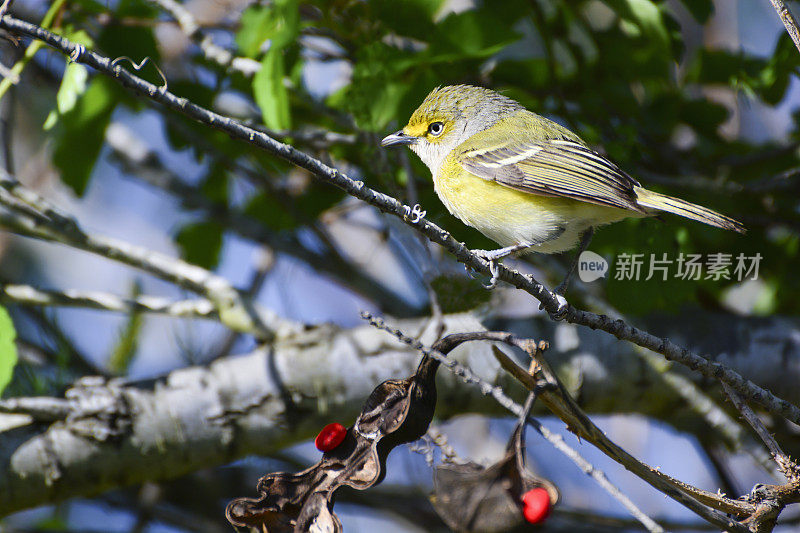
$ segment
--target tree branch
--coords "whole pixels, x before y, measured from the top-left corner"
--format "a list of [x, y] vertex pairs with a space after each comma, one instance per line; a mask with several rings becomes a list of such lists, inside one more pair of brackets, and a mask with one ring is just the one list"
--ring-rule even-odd
[[[546, 402], [551, 411], [565, 421], [571, 429], [594, 444], [597, 448], [661, 492], [682, 504], [706, 520], [727, 530], [746, 533], [747, 529], [718, 511], [708, 508], [695, 499], [697, 494], [706, 494], [706, 492], [676, 480], [641, 462], [620, 448], [609, 439], [584, 415], [576, 427], [575, 422], [578, 418], [564, 409], [553, 407], [551, 398]], [[368, 313], [361, 313], [373, 326], [389, 333], [405, 344], [438, 361], [465, 382], [477, 384], [483, 394], [490, 396], [502, 406], [519, 418], [524, 412], [523, 407], [515, 402], [500, 388], [481, 379], [468, 368], [428, 347], [418, 340], [407, 336], [400, 329], [387, 326], [382, 320], [374, 318]], [[517, 339], [512, 333], [485, 331], [477, 331], [449, 337], [453, 344], [477, 340], [486, 340], [504, 343], [516, 347], [523, 347], [528, 341]], [[493, 349], [495, 356], [499, 358], [502, 366], [531, 391], [538, 390], [541, 397], [552, 396], [547, 390], [536, 387], [534, 377], [511, 361], [501, 350]], [[562, 446], [567, 446], [561, 437], [550, 432], [538, 423], [532, 425], [549, 441], [564, 453]], [[731, 503], [728, 508], [740, 510], [744, 506]], [[586, 464], [575, 461], [583, 469]], [[572, 461], [576, 459], [568, 454]]]
[[[61, 420], [48, 426], [28, 425], [0, 433], [0, 515], [77, 496], [88, 496], [125, 485], [173, 478], [192, 471], [226, 463], [249, 454], [269, 455], [310, 437], [332, 420], [347, 423], [357, 415], [367, 394], [381, 381], [413, 373], [420, 355], [367, 325], [345, 330], [328, 324], [276, 337], [274, 343], [249, 354], [220, 359], [205, 367], [191, 367], [177, 370], [154, 382], [137, 383], [93, 377], [80, 379], [63, 398], [19, 398], [0, 402], [0, 412], [26, 414], [40, 420]], [[441, 395], [458, 396], [460, 402], [442, 402], [438, 414], [447, 418], [468, 409], [497, 414], [494, 402], [484, 402], [477, 391], [467, 389], [448, 375], [437, 384]], [[457, 360], [492, 360], [488, 343], [456, 348], [450, 355]], [[467, 315], [445, 317], [447, 332], [481, 328], [480, 323]], [[401, 326], [420, 333], [425, 342], [435, 341], [435, 327], [424, 320], [400, 321]], [[495, 378], [505, 380], [504, 373], [498, 372]]]
[[277, 328], [297, 326], [265, 309], [256, 307], [250, 299], [235, 288], [224, 278], [202, 268], [148, 249], [108, 237], [86, 233], [72, 216], [62, 212], [0, 170], [0, 204], [9, 209], [10, 213], [0, 213], [0, 224], [22, 235], [57, 242], [94, 253], [135, 267], [204, 296], [211, 302], [218, 313], [220, 322], [233, 330], [251, 333], [260, 338], [270, 338]]
[[770, 0], [778, 15], [795, 45], [800, 52], [800, 32], [796, 18], [782, 0]]
[[218, 311], [209, 300], [201, 299], [177, 301], [151, 296], [139, 296], [135, 298], [125, 298], [112, 294], [94, 291], [64, 290], [51, 290], [41, 289], [26, 285], [0, 283], [0, 301], [7, 303], [48, 307], [68, 306], [124, 313], [142, 312], [162, 314], [183, 318], [219, 319]]
[[258, 61], [248, 58], [235, 56], [227, 50], [215, 44], [210, 36], [204, 36], [201, 28], [190, 11], [174, 0], [148, 0], [148, 2], [155, 5], [170, 14], [177, 22], [183, 33], [192, 41], [198, 45], [207, 59], [226, 69], [236, 71], [249, 78], [255, 75], [260, 70], [261, 65]]
[[800, 468], [783, 451], [774, 438], [764, 426], [760, 419], [735, 391], [725, 384], [722, 385], [730, 400], [763, 442], [771, 454], [786, 479], [790, 483], [800, 483]]
[[106, 132], [106, 141], [113, 151], [113, 157], [120, 162], [124, 170], [136, 178], [178, 198], [185, 209], [202, 211], [209, 217], [217, 220], [227, 228], [241, 236], [302, 260], [319, 272], [327, 273], [338, 283], [370, 300], [377, 302], [384, 309], [395, 316], [406, 317], [417, 315], [419, 310], [407, 304], [403, 298], [388, 289], [378, 281], [350, 262], [346, 261], [337, 253], [317, 253], [309, 251], [294, 234], [277, 234], [269, 230], [260, 222], [239, 211], [230, 208], [224, 204], [211, 201], [201, 192], [187, 184], [174, 173], [164, 167], [156, 153], [149, 149], [124, 126], [113, 122]]

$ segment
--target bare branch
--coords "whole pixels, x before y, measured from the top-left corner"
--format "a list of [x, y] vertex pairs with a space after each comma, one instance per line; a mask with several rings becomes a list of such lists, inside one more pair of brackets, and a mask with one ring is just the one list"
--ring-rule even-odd
[[760, 419], [735, 391], [730, 388], [727, 384], [723, 383], [722, 386], [733, 404], [765, 444], [775, 460], [779, 468], [789, 483], [800, 483], [800, 469], [780, 447], [775, 439], [764, 426]]
[[0, 413], [26, 415], [30, 417], [31, 421], [42, 422], [51, 422], [65, 419], [71, 411], [70, 406], [68, 401], [63, 399], [46, 397], [23, 397], [21, 398], [10, 398], [0, 400]]
[[[416, 339], [407, 336], [399, 329], [389, 327], [381, 320], [368, 313], [361, 314], [371, 325], [389, 333], [405, 344], [438, 361], [465, 382], [478, 385], [482, 393], [489, 396], [517, 417], [524, 415], [525, 409], [506, 395], [503, 389], [483, 380], [467, 367], [428, 347]], [[684, 486], [689, 486], [674, 480], [628, 455], [630, 463], [622, 463], [617, 455], [609, 454], [606, 447], [598, 446], [601, 450], [659, 490], [687, 507], [710, 522], [730, 530], [746, 532], [746, 528], [713, 509], [709, 509], [683, 493]], [[662, 531], [664, 530], [643, 513], [609, 481], [603, 472], [597, 469], [566, 444], [561, 436], [551, 432], [545, 427], [529, 418], [528, 422], [547, 440], [579, 466], [588, 475], [592, 477], [651, 531]], [[474, 340], [485, 340], [501, 342], [514, 346], [521, 346], [528, 341], [519, 341], [511, 333], [478, 331], [461, 334], [451, 334], [438, 343], [444, 351], [451, 346]], [[510, 363], [531, 380], [532, 376], [512, 363]], [[547, 391], [533, 387], [531, 391], [540, 390], [540, 395], [546, 395]], [[609, 441], [613, 446], [626, 455], [628, 454]], [[503, 353], [499, 350], [494, 349], [495, 356]], [[665, 483], [664, 478], [671, 479], [670, 483]], [[630, 468], [638, 464], [643, 468]], [[647, 475], [652, 471], [656, 475]], [[554, 411], [560, 417], [561, 413]], [[589, 439], [596, 444], [595, 440]]]
[[795, 45], [800, 52], [800, 32], [796, 18], [782, 0], [770, 0], [778, 15]]
[[261, 64], [257, 61], [249, 58], [235, 56], [227, 50], [215, 44], [210, 36], [204, 36], [200, 27], [191, 12], [174, 0], [147, 0], [154, 4], [174, 17], [184, 34], [199, 46], [207, 59], [226, 69], [234, 70], [249, 78], [260, 70]]
[[711, 429], [718, 432], [735, 450], [747, 452], [757, 463], [774, 476], [780, 476], [769, 456], [757, 442], [749, 436], [739, 424], [707, 394], [696, 384], [683, 375], [669, 369], [659, 369], [665, 363], [651, 352], [637, 348], [636, 352], [643, 361], [660, 374], [665, 383], [671, 387], [681, 398], [685, 400], [692, 410], [703, 418]]
[[[567, 423], [569, 428], [580, 437], [591, 442], [607, 455], [666, 495], [681, 503], [708, 521], [728, 531], [748, 531], [745, 527], [716, 510], [745, 516], [755, 510], [753, 506], [694, 487], [662, 473], [659, 469], [648, 466], [626, 452], [607, 437], [574, 402], [552, 372], [544, 359], [538, 358], [539, 363], [548, 381], [557, 384], [557, 392], [541, 391], [541, 398], [550, 410]], [[494, 350], [495, 354], [502, 366], [532, 391], [539, 386], [532, 376], [519, 367], [499, 350]], [[516, 340], [515, 344], [524, 348], [524, 344]]]
[[113, 122], [106, 131], [106, 141], [113, 150], [113, 155], [132, 176], [179, 198], [184, 208], [191, 210], [200, 209], [208, 216], [218, 221], [229, 229], [243, 237], [304, 261], [318, 272], [323, 272], [331, 276], [338, 283], [380, 304], [382, 308], [396, 316], [405, 317], [416, 315], [418, 310], [410, 306], [400, 297], [337, 253], [316, 253], [308, 250], [295, 235], [271, 232], [260, 222], [221, 203], [213, 202], [195, 188], [187, 184], [178, 176], [165, 167], [156, 153], [151, 150], [126, 127]]
[[0, 213], [0, 224], [22, 235], [57, 242], [88, 251], [132, 266], [205, 296], [214, 306], [222, 323], [233, 330], [250, 333], [263, 338], [270, 338], [276, 329], [281, 327], [296, 328], [293, 324], [264, 309], [257, 309], [251, 300], [235, 288], [224, 278], [202, 268], [148, 249], [108, 237], [86, 233], [72, 216], [62, 212], [6, 174], [0, 176], [0, 204], [9, 209], [11, 213]]
[[641, 511], [625, 494], [608, 479], [604, 472], [598, 469], [585, 459], [573, 448], [566, 443], [561, 435], [552, 432], [536, 420], [529, 418], [527, 422], [543, 436], [548, 442], [574, 462], [584, 473], [592, 478], [627, 510], [637, 520], [650, 532], [664, 532], [663, 528], [652, 519]]
[[123, 313], [144, 312], [161, 314], [183, 318], [219, 319], [218, 311], [209, 300], [203, 299], [176, 301], [154, 296], [139, 296], [135, 298], [125, 298], [112, 294], [97, 291], [61, 290], [45, 290], [26, 285], [10, 284], [0, 284], [0, 301], [22, 305], [30, 305], [48, 307], [68, 306], [102, 310]]

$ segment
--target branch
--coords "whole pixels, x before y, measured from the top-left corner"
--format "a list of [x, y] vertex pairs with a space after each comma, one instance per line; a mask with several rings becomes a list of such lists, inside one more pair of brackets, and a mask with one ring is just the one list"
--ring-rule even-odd
[[22, 235], [61, 243], [130, 265], [206, 297], [218, 312], [220, 322], [233, 330], [251, 333], [262, 338], [270, 338], [277, 328], [296, 326], [264, 308], [257, 309], [249, 298], [235, 288], [224, 278], [202, 268], [148, 249], [108, 237], [86, 233], [72, 216], [62, 212], [0, 170], [0, 204], [9, 209], [10, 213], [0, 213], [0, 224]]
[[[578, 433], [580, 437], [586, 438], [607, 455], [661, 492], [674, 499], [696, 513], [707, 521], [731, 531], [747, 532], [746, 528], [714, 509], [710, 509], [685, 493], [686, 489], [692, 489], [695, 494], [706, 494], [706, 492], [676, 480], [641, 462], [620, 448], [610, 440], [584, 416], [589, 425], [574, 426], [574, 416], [562, 409], [555, 409], [550, 405], [554, 402], [549, 398], [546, 405], [558, 416], [567, 423], [572, 431], [589, 427], [593, 430]], [[416, 339], [407, 336], [399, 329], [386, 326], [382, 320], [374, 318], [368, 313], [362, 313], [363, 317], [369, 321], [371, 325], [389, 333], [402, 342], [418, 350], [423, 354], [436, 360], [466, 382], [477, 384], [483, 394], [488, 395], [517, 417], [521, 416], [524, 411], [523, 407], [515, 402], [499, 387], [494, 386], [478, 377], [468, 368], [427, 347]], [[516, 347], [522, 347], [530, 341], [520, 341], [512, 333], [500, 332], [483, 331], [449, 336], [453, 344], [477, 340], [486, 340], [504, 343]], [[501, 350], [493, 349], [495, 356], [499, 358], [501, 365], [531, 391], [537, 390], [542, 399], [553, 396], [547, 390], [535, 386], [533, 377], [510, 360]], [[532, 425], [549, 441], [564, 453], [562, 445], [568, 448], [561, 437], [550, 432], [538, 423]], [[744, 504], [729, 503], [728, 508], [740, 511]], [[593, 470], [589, 462], [575, 462], [583, 469], [587, 465]], [[602, 438], [598, 439], [595, 433], [601, 434]], [[574, 456], [567, 454], [574, 462]], [[572, 451], [579, 457], [578, 452]]]
[[200, 47], [206, 59], [226, 69], [236, 71], [249, 78], [255, 75], [260, 70], [261, 65], [258, 61], [248, 58], [235, 56], [226, 49], [215, 44], [210, 36], [204, 36], [201, 29], [191, 12], [174, 0], [148, 0], [148, 2], [155, 5], [168, 13], [174, 18], [185, 35]]
[[[202, 123], [224, 131], [233, 137], [244, 140], [310, 172], [318, 178], [387, 213], [400, 217], [404, 222], [447, 250], [468, 267], [478, 272], [490, 274], [489, 263], [469, 250], [464, 244], [457, 241], [446, 231], [422, 217], [408, 217], [412, 209], [392, 197], [367, 187], [362, 181], [355, 181], [335, 169], [287, 144], [279, 142], [267, 135], [194, 104], [186, 98], [181, 98], [126, 71], [120, 65], [112, 65], [112, 60], [73, 43], [40, 27], [6, 15], [0, 21], [0, 28], [17, 33], [21, 33], [43, 41], [54, 48], [114, 79], [135, 92]], [[706, 376], [726, 383], [743, 396], [760, 404], [770, 411], [800, 425], [800, 408], [778, 397], [717, 362], [713, 362], [674, 343], [638, 329], [620, 320], [614, 320], [567, 305], [561, 316], [567, 321], [607, 332], [622, 340], [626, 340], [661, 354], [669, 360], [678, 362]], [[544, 309], [552, 316], [562, 311], [560, 303], [555, 295], [532, 277], [500, 265], [498, 278], [529, 293], [541, 302]]]
[[211, 302], [205, 299], [174, 301], [164, 298], [149, 296], [139, 296], [133, 299], [120, 297], [113, 294], [94, 291], [83, 291], [67, 289], [62, 291], [39, 289], [28, 285], [6, 284], [0, 284], [0, 301], [12, 304], [54, 307], [65, 306], [102, 310], [129, 314], [135, 312], [143, 312], [163, 314], [175, 317], [186, 318], [219, 319], [219, 314]]
[[[317, 429], [335, 420], [346, 423], [356, 417], [368, 393], [381, 381], [413, 373], [420, 355], [367, 325], [345, 330], [328, 324], [276, 337], [274, 344], [245, 355], [220, 359], [205, 367], [191, 367], [177, 370], [162, 378], [141, 384], [93, 377], [80, 380], [61, 398], [18, 398], [0, 402], [0, 412], [28, 414], [40, 420], [61, 419], [49, 426], [29, 425], [0, 433], [0, 515], [77, 496], [89, 496], [126, 485], [171, 479], [202, 468], [225, 464], [250, 454], [267, 455], [313, 437]], [[438, 414], [447, 418], [468, 409], [496, 415], [495, 403], [481, 401], [479, 394], [446, 375], [437, 385], [440, 396], [458, 396], [461, 402], [441, 403]], [[488, 344], [483, 343], [459, 347], [450, 354], [454, 359], [492, 361]], [[478, 321], [466, 315], [445, 317], [446, 331], [482, 328]], [[402, 327], [419, 332], [425, 342], [435, 341], [435, 327], [424, 320], [400, 321]], [[497, 379], [506, 378], [498, 371]]]
[[[746, 452], [760, 465], [777, 479], [780, 475], [773, 460], [756, 441], [699, 385], [651, 351], [634, 345], [631, 350], [635, 357], [646, 364], [670, 390], [663, 392], [655, 389], [656, 383], [641, 384], [641, 388], [646, 388], [661, 401], [666, 397], [676, 395], [685, 401], [688, 408], [706, 421], [700, 431], [689, 431], [699, 438], [703, 446], [713, 439], [707, 429], [712, 428], [721, 437], [725, 447], [733, 450]], [[692, 317], [678, 321], [665, 336], [669, 338], [684, 337], [697, 343], [702, 337], [689, 329], [690, 324], [697, 332], [714, 332], [712, 345], [716, 345], [719, 336], [733, 338], [732, 334], [727, 336], [725, 331], [748, 332], [737, 336], [747, 353], [738, 353], [735, 347], [726, 354], [728, 364], [740, 373], [765, 379], [769, 383], [770, 377], [754, 372], [754, 368], [744, 368], [736, 364], [740, 360], [763, 360], [762, 352], [773, 353], [775, 344], [786, 343], [794, 327], [778, 319], [779, 326], [763, 321], [754, 324], [746, 319], [724, 316], [717, 320], [706, 314], [704, 318], [714, 323], [701, 325]], [[607, 369], [624, 382], [629, 378], [641, 383], [644, 377], [638, 369], [635, 376], [626, 376], [621, 373], [631, 363], [622, 361], [622, 351], [613, 346], [604, 347], [597, 342], [587, 339], [579, 346], [592, 345], [597, 357], [606, 361], [605, 365], [616, 364], [616, 369]], [[624, 319], [623, 315], [607, 302], [595, 296], [581, 283], [573, 288], [587, 304], [614, 319]], [[793, 353], [788, 347], [784, 351], [784, 372], [788, 369]], [[570, 389], [570, 393], [575, 397], [587, 398], [582, 386], [579, 390]], [[555, 331], [544, 335], [537, 332], [530, 337], [539, 338], [557, 338]], [[656, 324], [664, 331], [664, 317], [658, 317]], [[664, 405], [664, 412], [675, 413], [673, 406]], [[504, 330], [521, 331], [519, 327], [500, 327]], [[559, 366], [563, 366], [565, 354], [559, 354]], [[602, 357], [608, 350], [613, 350], [613, 356], [608, 358]], [[793, 382], [792, 372], [782, 373]], [[565, 272], [557, 272], [558, 279], [563, 279]], [[638, 395], [636, 404], [642, 405], [642, 397]], [[581, 377], [580, 382], [584, 383], [587, 378]], [[680, 430], [672, 420], [671, 425]], [[621, 392], [627, 393], [630, 386]], [[796, 395], [789, 400], [797, 400]]]
[[764, 426], [760, 419], [735, 391], [723, 383], [723, 388], [733, 404], [742, 415], [763, 442], [776, 462], [779, 468], [789, 483], [800, 483], [800, 469], [780, 447], [775, 439]]
[[335, 281], [365, 297], [380, 304], [381, 308], [396, 316], [409, 317], [418, 314], [419, 310], [407, 304], [403, 298], [396, 294], [352, 263], [344, 260], [338, 253], [316, 253], [309, 251], [295, 235], [286, 233], [277, 234], [269, 230], [260, 222], [239, 211], [230, 209], [227, 205], [209, 200], [204, 194], [186, 183], [176, 174], [165, 168], [157, 154], [140, 141], [127, 127], [113, 122], [107, 129], [105, 139], [113, 151], [112, 156], [120, 162], [124, 170], [143, 182], [160, 189], [178, 198], [185, 210], [202, 210], [207, 217], [217, 220], [227, 228], [245, 238], [302, 260], [319, 272], [324, 272], [332, 276]]
[[664, 529], [648, 516], [641, 511], [625, 494], [608, 479], [604, 472], [598, 469], [585, 459], [573, 448], [566, 443], [561, 435], [553, 433], [536, 420], [528, 418], [528, 423], [552, 445], [563, 454], [572, 460], [584, 473], [592, 478], [627, 510], [637, 520], [649, 531], [663, 533]]
[[770, 0], [778, 15], [795, 45], [800, 52], [800, 32], [797, 21], [792, 13], [782, 0]]

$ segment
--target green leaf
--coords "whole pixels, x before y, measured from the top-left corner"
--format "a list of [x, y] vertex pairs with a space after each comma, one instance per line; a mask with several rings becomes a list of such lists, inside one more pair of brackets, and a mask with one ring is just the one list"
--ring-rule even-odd
[[[120, 0], [115, 9], [113, 18], [107, 23], [102, 26], [102, 30], [98, 36], [97, 43], [100, 49], [107, 55], [113, 58], [126, 57], [130, 58], [134, 63], [139, 64], [145, 57], [149, 57], [151, 61], [157, 63], [160, 57], [157, 44], [153, 32], [154, 25], [147, 25], [127, 24], [120, 22], [129, 17], [136, 20], [157, 20], [158, 12], [153, 7], [142, 0]], [[137, 75], [145, 74], [148, 80], [158, 85], [163, 83], [155, 69], [150, 64]], [[122, 61], [121, 66], [127, 69], [131, 69], [130, 65]]]
[[268, 128], [278, 130], [285, 130], [291, 128], [291, 121], [288, 92], [283, 82], [285, 70], [283, 62], [282, 49], [272, 46], [261, 63], [261, 68], [253, 78], [253, 89], [255, 101], [261, 110], [264, 124]]
[[115, 94], [118, 89], [111, 80], [103, 77], [95, 77], [75, 107], [63, 116], [62, 126], [53, 155], [53, 162], [61, 172], [62, 181], [68, 185], [80, 196], [84, 192], [92, 170], [103, 145], [105, 132], [116, 104]]
[[268, 38], [274, 24], [272, 10], [266, 6], [251, 6], [244, 11], [240, 19], [241, 26], [235, 37], [235, 41], [242, 54], [251, 58], [255, 58], [258, 54], [261, 46]]
[[[125, 323], [120, 330], [118, 339], [110, 355], [107, 366], [112, 373], [116, 375], [122, 375], [126, 373], [136, 353], [138, 346], [139, 335], [144, 324], [144, 317], [143, 312], [135, 310], [129, 314]], [[136, 281], [132, 285], [130, 297], [133, 299], [141, 295], [142, 291], [140, 282]]]
[[685, 102], [679, 114], [683, 120], [697, 131], [711, 137], [716, 136], [717, 129], [727, 120], [729, 113], [728, 109], [722, 105], [717, 103], [705, 100], [695, 100]]
[[346, 193], [336, 188], [332, 187], [326, 186], [318, 182], [312, 182], [309, 188], [299, 195], [294, 197], [294, 204], [297, 210], [310, 219], [314, 219], [318, 217], [325, 211], [329, 209], [346, 197]]
[[241, 27], [235, 38], [235, 42], [243, 54], [252, 58], [257, 57], [264, 42], [270, 39], [270, 49], [283, 48], [294, 41], [299, 30], [300, 20], [298, 6], [298, 0], [277, 0], [268, 6], [254, 6], [245, 10], [241, 18]]
[[87, 85], [88, 71], [84, 65], [68, 61], [56, 99], [56, 108], [50, 112], [43, 126], [43, 130], [51, 130], [58, 120], [58, 117], [74, 108], [79, 98], [85, 91]]
[[646, 37], [655, 43], [663, 50], [670, 50], [670, 39], [662, 13], [658, 5], [651, 0], [612, 0], [607, 3], [625, 20], [636, 25]]
[[789, 86], [790, 76], [797, 75], [800, 68], [800, 56], [788, 33], [782, 32], [766, 67], [761, 72], [759, 77], [762, 100], [771, 105], [776, 105], [783, 99]]
[[496, 16], [490, 11], [485, 9], [448, 15], [439, 25], [435, 34], [431, 36], [432, 53], [435, 55], [438, 49], [455, 51], [468, 57], [486, 57], [498, 52], [510, 43], [520, 40], [521, 34], [513, 30], [506, 24], [499, 24]]
[[[56, 99], [56, 109], [52, 110], [45, 121], [43, 128], [45, 130], [50, 130], [56, 123], [60, 116], [72, 110], [77, 103], [80, 97], [86, 91], [88, 76], [88, 70], [84, 65], [67, 60], [65, 69], [61, 84], [58, 91]], [[76, 32], [68, 33], [64, 36], [74, 42], [89, 47], [93, 45], [93, 40], [85, 31], [81, 30]]]
[[258, 50], [251, 47], [259, 47], [265, 39], [270, 39], [270, 48], [263, 58], [259, 72], [254, 76], [252, 86], [255, 100], [261, 111], [264, 124], [270, 129], [283, 130], [291, 128], [291, 119], [288, 92], [284, 84], [284, 78], [286, 74], [284, 59], [284, 48], [294, 41], [299, 31], [298, 0], [277, 0], [269, 7], [264, 7], [262, 15], [253, 15], [256, 19], [252, 24], [258, 23], [258, 27], [250, 30], [243, 38], [243, 43], [248, 47], [248, 52], [255, 54]]
[[72, 0], [72, 4], [79, 7], [81, 11], [95, 15], [105, 14], [108, 13], [108, 8], [106, 3], [102, 3], [97, 0]]
[[411, 37], [427, 41], [436, 30], [432, 20], [443, 4], [443, 0], [403, 0], [402, 9], [398, 9], [397, 0], [374, 0], [369, 3], [375, 19], [380, 20], [389, 28], [399, 35]]
[[223, 229], [221, 225], [215, 222], [200, 222], [186, 225], [181, 229], [176, 238], [176, 242], [181, 249], [183, 258], [188, 262], [209, 269], [215, 268], [219, 261], [223, 238]]
[[13, 370], [18, 360], [16, 347], [15, 343], [16, 333], [12, 320], [5, 308], [0, 305], [0, 395], [10, 382], [13, 374]]
[[271, 47], [278, 47], [282, 48], [293, 42], [299, 31], [299, 0], [274, 0], [275, 20], [272, 34], [269, 37], [271, 41]]
[[225, 163], [219, 160], [215, 160], [210, 167], [206, 176], [200, 187], [205, 196], [214, 202], [225, 205], [228, 205], [228, 181], [227, 177], [228, 169]]

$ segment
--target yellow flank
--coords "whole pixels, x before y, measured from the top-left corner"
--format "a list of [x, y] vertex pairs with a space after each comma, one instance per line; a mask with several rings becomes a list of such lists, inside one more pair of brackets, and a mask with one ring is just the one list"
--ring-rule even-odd
[[446, 158], [439, 172], [433, 173], [435, 192], [450, 212], [468, 225], [473, 227], [503, 247], [528, 241], [533, 247], [527, 251], [545, 253], [557, 253], [574, 248], [583, 232], [589, 228], [619, 221], [627, 217], [644, 216], [637, 212], [598, 205], [564, 197], [552, 197], [522, 192], [473, 175], [464, 169], [452, 154]]

